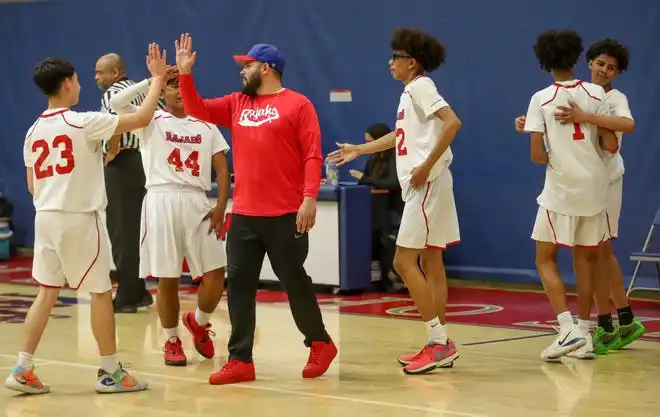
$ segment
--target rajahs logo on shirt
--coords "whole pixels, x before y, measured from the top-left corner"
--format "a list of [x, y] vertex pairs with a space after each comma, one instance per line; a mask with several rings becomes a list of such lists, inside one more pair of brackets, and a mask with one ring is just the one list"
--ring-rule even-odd
[[273, 121], [279, 119], [280, 116], [277, 108], [270, 105], [268, 105], [264, 108], [250, 109], [244, 109], [241, 113], [239, 119], [237, 123], [242, 126], [249, 127], [257, 127], [262, 125]]

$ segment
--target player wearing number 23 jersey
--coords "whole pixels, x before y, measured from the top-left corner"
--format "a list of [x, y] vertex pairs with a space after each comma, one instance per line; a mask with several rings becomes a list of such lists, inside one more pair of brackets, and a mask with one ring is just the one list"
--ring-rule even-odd
[[426, 184], [416, 190], [410, 186], [411, 173], [414, 168], [422, 164], [431, 153], [442, 131], [444, 122], [435, 115], [437, 111], [450, 105], [440, 96], [432, 79], [425, 75], [420, 75], [404, 86], [397, 111], [396, 132], [396, 166], [405, 204], [397, 241], [398, 246], [414, 249], [423, 249], [427, 247], [445, 248], [460, 241], [459, 226], [453, 192], [453, 178], [449, 168], [453, 159], [452, 150], [448, 147], [431, 170]]

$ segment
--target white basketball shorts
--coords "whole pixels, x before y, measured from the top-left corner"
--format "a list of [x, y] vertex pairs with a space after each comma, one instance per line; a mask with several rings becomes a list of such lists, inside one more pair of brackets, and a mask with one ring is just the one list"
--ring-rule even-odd
[[397, 240], [397, 246], [414, 249], [435, 248], [444, 250], [448, 245], [460, 243], [459, 225], [453, 191], [453, 178], [450, 170], [447, 166], [435, 179], [416, 189], [407, 188], [403, 197], [405, 203]]
[[169, 278], [181, 278], [184, 257], [194, 279], [206, 273], [226, 266], [226, 256], [224, 244], [213, 232], [209, 235], [210, 220], [202, 220], [213, 206], [204, 192], [196, 188], [164, 187], [151, 187], [147, 192], [143, 202], [140, 241], [140, 277]]
[[[116, 265], [113, 258], [111, 241], [109, 237], [109, 233], [106, 233], [107, 238], [108, 236], [107, 243], [109, 253], [110, 265], [111, 272], [112, 271], [116, 271]], [[101, 211], [99, 214], [101, 218], [103, 226], [107, 229], [107, 215], [106, 211]]]
[[35, 214], [35, 234], [33, 268], [33, 277], [41, 286], [62, 288], [67, 284], [71, 289], [94, 293], [102, 293], [111, 290], [110, 271], [111, 260], [107, 230], [98, 213], [68, 213], [56, 211], [42, 211]]
[[539, 206], [532, 234], [532, 239], [539, 242], [548, 242], [559, 246], [570, 247], [597, 247], [605, 238], [607, 228], [605, 211], [597, 215], [588, 217], [572, 216], [565, 215], [550, 211], [544, 208]]
[[608, 190], [606, 215], [607, 227], [607, 233], [606, 238], [611, 239], [616, 239], [618, 236], [618, 230], [622, 204], [623, 182], [623, 177], [619, 178], [610, 184]]

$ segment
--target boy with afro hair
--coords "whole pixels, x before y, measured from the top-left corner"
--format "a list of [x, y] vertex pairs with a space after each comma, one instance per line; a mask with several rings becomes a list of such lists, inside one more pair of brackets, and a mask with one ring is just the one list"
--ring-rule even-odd
[[398, 236], [394, 267], [407, 285], [411, 296], [426, 326], [428, 343], [418, 352], [401, 356], [398, 360], [406, 374], [426, 373], [440, 367], [450, 367], [459, 356], [454, 344], [448, 337], [445, 325], [445, 314], [447, 299], [447, 284], [442, 252], [447, 246], [460, 242], [459, 225], [453, 193], [453, 181], [450, 168], [453, 158], [450, 146], [462, 123], [449, 105], [439, 93], [433, 80], [425, 74], [438, 68], [445, 60], [445, 49], [441, 42], [421, 30], [402, 28], [394, 32], [390, 44], [393, 53], [389, 65], [393, 77], [404, 85], [398, 108], [395, 131], [377, 140], [360, 145], [338, 144], [339, 148], [328, 156], [340, 165], [363, 155], [395, 148], [397, 172], [405, 204]]
[[[588, 112], [606, 116], [610, 110], [605, 101], [605, 91], [598, 85], [575, 79], [574, 68], [583, 50], [582, 39], [575, 31], [545, 31], [536, 40], [534, 51], [542, 69], [552, 74], [554, 83], [532, 95], [523, 129], [531, 135], [531, 158], [534, 163], [547, 165], [544, 187], [537, 200], [539, 207], [531, 238], [536, 241], [536, 265], [549, 301], [555, 311], [560, 326], [557, 338], [540, 356], [545, 360], [555, 360], [572, 352], [574, 356], [585, 359], [594, 357], [592, 341], [589, 335], [589, 322], [593, 293], [593, 278], [597, 267], [598, 249], [606, 234], [606, 202], [608, 183], [607, 169], [603, 159], [603, 149], [614, 154], [618, 148], [617, 138], [612, 131], [600, 129], [593, 123], [563, 123], [556, 118], [559, 109], [576, 105]], [[557, 250], [559, 246], [571, 247], [578, 289], [579, 319], [576, 327], [567, 305], [565, 289], [557, 268]]]

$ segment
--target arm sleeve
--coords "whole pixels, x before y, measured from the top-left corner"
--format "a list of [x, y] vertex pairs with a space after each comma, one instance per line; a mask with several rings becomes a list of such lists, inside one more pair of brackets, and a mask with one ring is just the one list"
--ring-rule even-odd
[[34, 163], [34, 156], [31, 150], [31, 142], [28, 137], [25, 139], [23, 150], [23, 154], [25, 166], [26, 168], [30, 168], [33, 167]]
[[112, 137], [119, 122], [119, 116], [114, 114], [98, 112], [86, 112], [82, 113], [82, 124], [88, 141], [107, 141]]
[[610, 96], [608, 101], [611, 114], [617, 117], [622, 117], [634, 120], [631, 112], [627, 98], [624, 94], [617, 94]]
[[198, 93], [195, 86], [192, 74], [180, 74], [179, 79], [180, 91], [185, 112], [189, 115], [204, 121], [217, 125], [225, 127], [231, 127], [232, 119], [232, 95], [227, 95], [219, 98], [209, 99], [202, 99]]
[[439, 93], [433, 81], [427, 77], [423, 77], [410, 84], [410, 92], [413, 103], [422, 110], [424, 114], [427, 118], [435, 114], [439, 109], [450, 106]]
[[524, 131], [529, 133], [536, 132], [545, 133], [545, 121], [543, 115], [540, 101], [539, 97], [535, 94], [531, 99], [529, 104], [528, 109], [526, 116]]
[[313, 104], [307, 98], [300, 108], [298, 114], [299, 121], [298, 136], [301, 145], [304, 167], [304, 197], [310, 197], [317, 198], [318, 192], [320, 188], [323, 160], [321, 148], [321, 132], [317, 114]]
[[110, 97], [109, 102], [109, 107], [112, 113], [116, 114], [137, 112], [139, 107], [131, 103], [140, 95], [146, 95], [149, 90], [149, 80], [144, 80], [139, 83], [130, 86], [118, 92]]
[[213, 134], [212, 137], [212, 151], [211, 156], [221, 152], [225, 152], [225, 153], [229, 151], [229, 146], [222, 134], [216, 126], [212, 126], [211, 129]]

